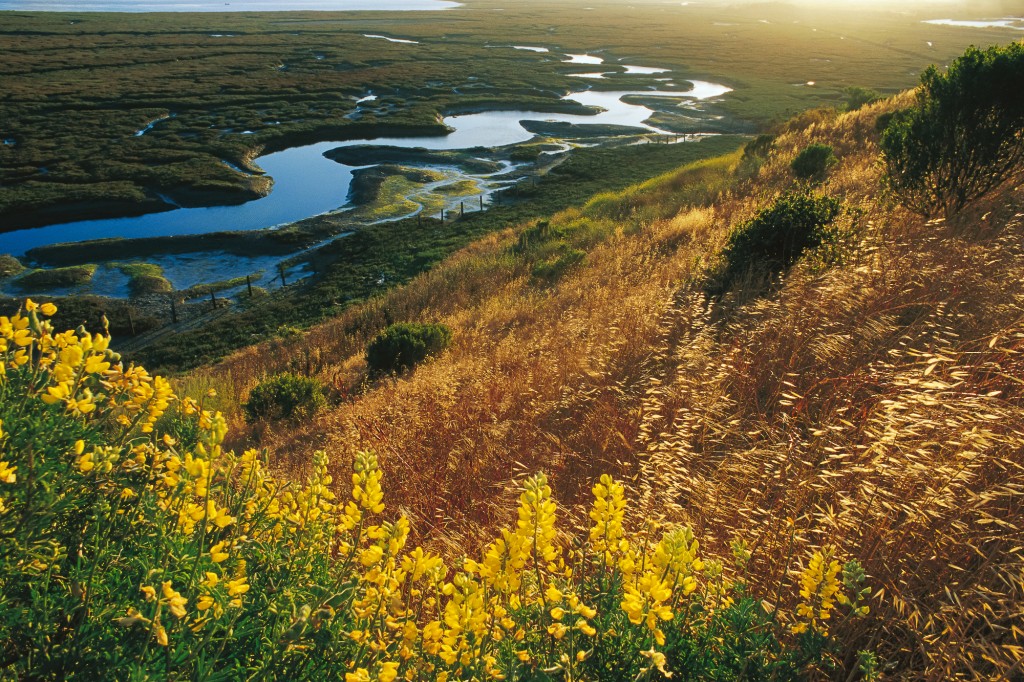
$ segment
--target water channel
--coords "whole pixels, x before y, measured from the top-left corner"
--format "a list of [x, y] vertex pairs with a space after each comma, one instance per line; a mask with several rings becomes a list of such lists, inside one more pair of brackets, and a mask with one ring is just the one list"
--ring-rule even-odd
[[530, 140], [535, 136], [521, 125], [521, 121], [538, 121], [593, 125], [629, 126], [656, 133], [671, 134], [645, 123], [653, 112], [648, 107], [626, 101], [631, 96], [679, 98], [702, 100], [718, 97], [730, 91], [726, 86], [704, 81], [691, 81], [692, 89], [679, 91], [641, 90], [602, 91], [585, 90], [568, 94], [563, 99], [601, 110], [594, 114], [550, 113], [518, 110], [481, 112], [447, 117], [443, 119], [452, 132], [441, 136], [405, 137], [328, 141], [286, 149], [259, 157], [254, 162], [274, 180], [273, 189], [267, 196], [239, 205], [176, 209], [164, 212], [131, 217], [71, 222], [9, 232], [0, 234], [0, 252], [18, 256], [35, 247], [57, 243], [116, 237], [129, 238], [200, 234], [217, 231], [262, 229], [286, 224], [339, 209], [346, 205], [354, 168], [328, 159], [322, 155], [332, 149], [364, 144], [435, 150], [459, 150], [508, 146]]

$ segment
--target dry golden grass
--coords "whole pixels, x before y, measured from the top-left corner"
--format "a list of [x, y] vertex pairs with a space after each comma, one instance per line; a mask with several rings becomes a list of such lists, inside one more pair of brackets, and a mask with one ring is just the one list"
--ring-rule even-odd
[[[565, 512], [571, 514], [601, 471], [626, 479], [650, 516], [685, 519], [722, 551], [731, 537], [743, 536], [756, 548], [754, 569], [760, 592], [770, 594], [806, 547], [832, 542], [863, 563], [876, 590], [870, 619], [844, 625], [850, 671], [858, 649], [875, 648], [889, 664], [892, 679], [1021, 679], [1024, 656], [1024, 263], [1021, 189], [1009, 188], [952, 224], [925, 223], [879, 196], [875, 117], [900, 105], [899, 98], [844, 115], [815, 114], [778, 137], [775, 153], [756, 176], [720, 193], [713, 204], [691, 191], [689, 206], [664, 187], [658, 205], [626, 193], [641, 208], [622, 212], [609, 224], [609, 200], [552, 218], [554, 227], [587, 218], [594, 224], [585, 262], [554, 283], [539, 283], [514, 248], [521, 227], [485, 238], [404, 287], [295, 339], [245, 350], [212, 371], [242, 396], [262, 375], [293, 366], [350, 391], [344, 401], [306, 427], [239, 431], [271, 448], [281, 469], [304, 467], [288, 455], [324, 447], [343, 471], [360, 448], [378, 451], [390, 502], [411, 515], [418, 538], [457, 555], [475, 546], [513, 496], [513, 481], [529, 471], [546, 470]], [[788, 162], [812, 140], [831, 144], [840, 160], [824, 189], [863, 211], [844, 265], [827, 268], [808, 258], [765, 296], [750, 292], [710, 303], [703, 294], [703, 277], [735, 225], [793, 184]], [[453, 348], [407, 376], [362, 386], [364, 343], [386, 323], [403, 320], [441, 321], [455, 330]]]

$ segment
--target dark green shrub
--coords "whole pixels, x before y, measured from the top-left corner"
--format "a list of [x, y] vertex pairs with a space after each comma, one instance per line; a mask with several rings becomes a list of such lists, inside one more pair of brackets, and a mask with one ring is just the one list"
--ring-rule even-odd
[[744, 145], [743, 160], [752, 159], [764, 160], [768, 157], [774, 145], [775, 136], [767, 134], [761, 134]]
[[846, 98], [845, 107], [847, 111], [854, 111], [866, 105], [877, 101], [881, 98], [881, 94], [875, 90], [858, 86], [847, 87], [844, 91]]
[[925, 216], [955, 214], [967, 204], [995, 188], [1020, 171], [1024, 162], [1024, 44], [1014, 43], [1006, 46], [993, 46], [984, 51], [971, 47], [942, 74], [934, 65], [923, 72], [915, 106], [894, 115], [883, 133], [881, 143], [886, 169], [886, 184], [906, 207]]
[[875, 130], [878, 133], [882, 133], [885, 131], [889, 124], [898, 112], [885, 112], [876, 117]]
[[753, 218], [742, 224], [733, 232], [723, 253], [725, 264], [721, 277], [721, 289], [727, 288], [741, 275], [756, 268], [771, 273], [781, 272], [796, 262], [807, 249], [819, 246], [827, 237], [827, 227], [840, 214], [840, 201], [830, 197], [798, 193], [785, 195], [779, 198], [769, 207], [761, 211]]
[[774, 146], [775, 136], [767, 134], [762, 134], [746, 143], [743, 149], [743, 155], [737, 172], [739, 176], [744, 177], [753, 176], [760, 168], [769, 157]]
[[272, 421], [285, 419], [296, 420], [310, 417], [327, 405], [322, 385], [318, 380], [289, 373], [282, 373], [265, 379], [253, 389], [247, 402], [242, 405], [247, 419], [251, 422], [263, 419]]
[[831, 146], [818, 143], [812, 143], [799, 152], [792, 162], [791, 167], [796, 177], [805, 180], [821, 181], [825, 177], [829, 169], [838, 162]]
[[381, 373], [399, 372], [414, 366], [430, 356], [442, 352], [450, 343], [452, 334], [449, 328], [441, 324], [399, 323], [390, 326], [374, 338], [367, 346], [366, 355], [367, 363], [371, 371]]

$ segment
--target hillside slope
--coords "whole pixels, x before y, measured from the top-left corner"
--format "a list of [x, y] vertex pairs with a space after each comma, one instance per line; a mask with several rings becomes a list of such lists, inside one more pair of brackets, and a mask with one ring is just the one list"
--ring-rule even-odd
[[[275, 467], [298, 474], [309, 466], [305, 454], [322, 447], [343, 469], [364, 448], [376, 451], [388, 482], [385, 499], [410, 515], [413, 536], [451, 556], [478, 546], [511, 507], [517, 480], [540, 469], [547, 472], [557, 502], [572, 516], [601, 472], [621, 477], [647, 517], [689, 522], [712, 554], [727, 555], [730, 539], [742, 536], [754, 550], [752, 569], [759, 592], [770, 595], [809, 548], [832, 544], [863, 564], [875, 589], [870, 618], [843, 624], [848, 670], [860, 649], [875, 649], [899, 679], [1015, 679], [1024, 658], [1024, 533], [1019, 522], [1024, 488], [1024, 252], [1024, 193], [1010, 186], [949, 222], [922, 220], [880, 194], [876, 118], [907, 103], [906, 95], [850, 113], [812, 112], [789, 124], [760, 168], [736, 156], [700, 163], [616, 195], [597, 197], [580, 210], [558, 214], [545, 226], [521, 226], [478, 241], [407, 285], [296, 338], [246, 349], [191, 383], [242, 396], [264, 375], [291, 369], [319, 377], [342, 396], [328, 411], [300, 425], [260, 425], [241, 434], [269, 448]], [[851, 234], [829, 257], [810, 255], [772, 283], [752, 281], [719, 299], [707, 296], [707, 277], [733, 229], [796, 184], [788, 164], [811, 141], [831, 145], [840, 161], [818, 191], [841, 199], [848, 210], [840, 222]], [[365, 376], [364, 344], [386, 324], [408, 320], [445, 323], [454, 331], [453, 347], [432, 361], [398, 378], [371, 381]]]

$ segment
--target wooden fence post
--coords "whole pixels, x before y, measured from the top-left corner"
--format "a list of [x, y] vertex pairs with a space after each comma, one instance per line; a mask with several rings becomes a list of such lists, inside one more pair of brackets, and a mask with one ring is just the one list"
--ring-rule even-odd
[[172, 324], [176, 324], [178, 321], [175, 298], [172, 295], [170, 299], [171, 307]]
[[250, 275], [246, 274], [246, 282], [247, 286], [248, 294], [250, 298], [254, 295], [253, 294]]

